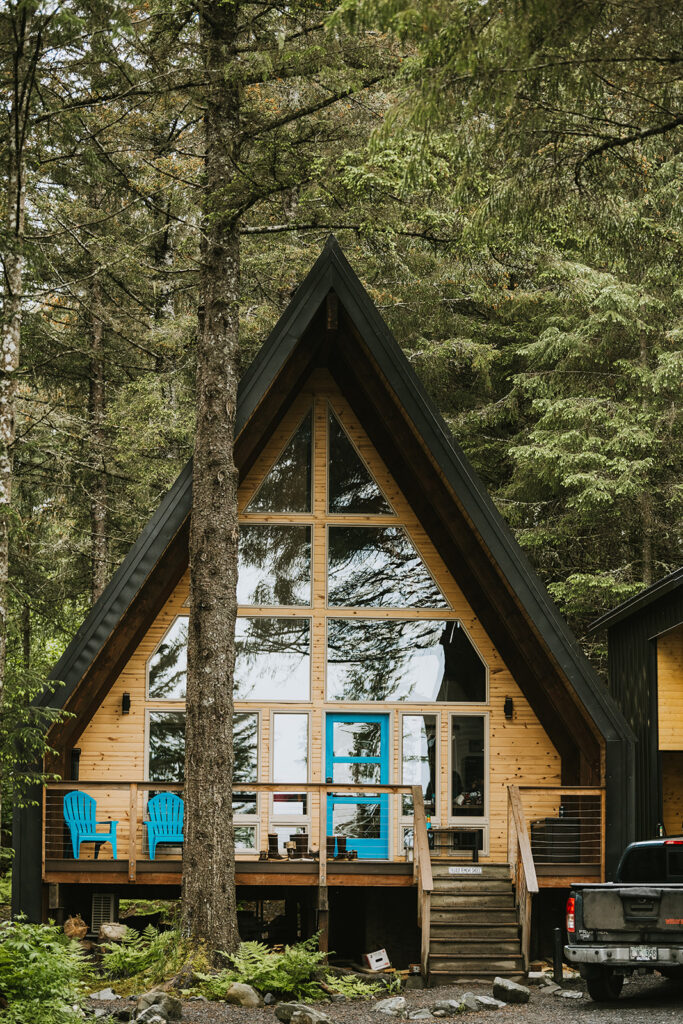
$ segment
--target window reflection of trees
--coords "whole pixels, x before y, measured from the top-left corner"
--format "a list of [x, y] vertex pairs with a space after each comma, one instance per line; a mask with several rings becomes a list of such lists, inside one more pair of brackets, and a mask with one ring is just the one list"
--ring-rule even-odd
[[442, 608], [448, 606], [405, 530], [399, 527], [359, 527], [329, 526], [328, 531], [328, 605], [342, 607], [365, 607]]
[[[436, 715], [402, 715], [402, 782], [406, 785], [420, 785], [423, 792], [426, 813], [433, 816], [436, 811], [435, 801], [436, 787], [436, 742], [437, 720]], [[413, 797], [403, 795], [402, 800], [402, 815], [413, 815]]]
[[238, 569], [237, 600], [239, 605], [266, 606], [284, 605], [289, 606], [310, 605], [311, 579], [311, 526], [294, 524], [282, 525], [241, 524], [240, 528]]
[[235, 700], [310, 700], [310, 620], [301, 618], [285, 618], [266, 616], [238, 617], [236, 624]]
[[311, 463], [312, 415], [309, 411], [275, 464], [266, 476], [247, 508], [247, 512], [282, 513], [303, 513], [311, 511]]
[[[346, 784], [353, 783], [360, 784], [381, 783], [381, 765], [379, 761], [381, 756], [382, 730], [380, 724], [376, 722], [354, 721], [356, 722], [333, 722], [333, 755], [335, 759], [333, 767], [333, 782]], [[358, 762], [338, 760], [340, 758], [377, 758], [375, 762]]]
[[186, 692], [188, 616], [179, 616], [172, 624], [164, 636], [154, 655], [150, 658], [148, 666], [148, 689], [149, 697], [155, 699], [185, 699]]
[[484, 702], [486, 698], [486, 668], [458, 620], [328, 619], [327, 696], [329, 700], [363, 701]]
[[346, 433], [334, 414], [330, 411], [328, 417], [329, 456], [328, 460], [328, 506], [330, 513], [369, 514], [394, 514], [379, 487], [357, 453]]
[[185, 712], [150, 712], [148, 776], [150, 781], [163, 781], [178, 782], [184, 780], [185, 734]]

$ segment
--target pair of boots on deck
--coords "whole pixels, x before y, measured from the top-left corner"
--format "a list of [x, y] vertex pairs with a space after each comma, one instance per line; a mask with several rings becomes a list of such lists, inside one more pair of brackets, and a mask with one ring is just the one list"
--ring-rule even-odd
[[[353, 850], [347, 850], [347, 838], [344, 836], [327, 836], [327, 860], [333, 860], [331, 859], [340, 860], [345, 859], [352, 860], [358, 857], [357, 851]], [[335, 851], [335, 842], [336, 844], [336, 854]]]
[[[310, 858], [317, 859], [319, 855], [317, 851], [309, 851], [308, 846], [308, 833], [299, 833], [290, 835], [290, 842], [286, 844], [287, 852], [287, 858], [279, 852], [278, 834], [268, 834], [268, 850], [261, 853], [260, 859], [299, 859]], [[352, 860], [358, 858], [357, 850], [347, 850], [347, 838], [343, 836], [326, 836], [327, 860]]]

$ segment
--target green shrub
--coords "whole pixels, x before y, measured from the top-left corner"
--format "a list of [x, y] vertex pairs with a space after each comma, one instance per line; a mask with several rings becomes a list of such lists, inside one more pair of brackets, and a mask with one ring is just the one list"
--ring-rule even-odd
[[232, 984], [238, 982], [249, 984], [262, 993], [269, 992], [303, 1001], [324, 998], [325, 994], [317, 981], [327, 954], [318, 950], [318, 936], [316, 935], [300, 943], [285, 947], [284, 952], [274, 952], [265, 944], [255, 941], [243, 942], [235, 954], [226, 958], [231, 962], [231, 966], [214, 974], [195, 974], [200, 980], [199, 992], [212, 999], [223, 999]]
[[327, 974], [326, 979], [327, 986], [348, 999], [368, 999], [380, 993], [386, 994], [388, 990], [386, 985], [374, 982], [367, 982], [354, 975], [337, 975]]
[[177, 930], [160, 931], [150, 925], [141, 934], [129, 927], [122, 941], [107, 943], [102, 958], [102, 969], [107, 978], [113, 980], [134, 978], [142, 985], [155, 985], [175, 975], [182, 967], [188, 958], [190, 949], [188, 940], [183, 940]]
[[82, 949], [76, 941], [67, 939], [61, 930], [52, 925], [38, 925], [19, 920], [0, 924], [0, 993], [8, 1005], [2, 1017], [4, 1024], [72, 1024], [83, 1019], [76, 1008], [83, 1002], [91, 976], [91, 970]]

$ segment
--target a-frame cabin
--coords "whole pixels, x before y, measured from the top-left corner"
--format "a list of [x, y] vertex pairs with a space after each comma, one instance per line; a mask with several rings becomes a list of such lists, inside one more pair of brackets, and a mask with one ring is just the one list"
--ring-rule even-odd
[[[445, 426], [335, 240], [331, 239], [240, 383], [235, 453], [239, 471], [240, 552], [236, 686], [237, 783], [244, 788], [235, 801], [238, 885], [243, 899], [283, 899], [300, 932], [322, 929], [322, 942], [351, 958], [383, 945], [398, 964], [417, 958], [428, 975], [441, 979], [521, 970], [529, 956], [532, 903], [550, 906], [570, 880], [605, 878], [631, 835], [633, 736]], [[179, 894], [182, 848], [177, 842], [150, 849], [149, 805], [153, 794], [182, 791], [185, 632], [188, 612], [188, 538], [192, 469], [187, 465], [52, 673], [65, 684], [45, 700], [73, 712], [50, 736], [62, 782], [47, 785], [41, 807], [17, 813], [14, 905], [34, 918], [79, 910], [92, 925], [108, 895]], [[116, 819], [117, 847], [85, 841], [75, 856], [74, 827], [65, 821], [65, 797], [75, 791], [96, 799], [98, 820]]]

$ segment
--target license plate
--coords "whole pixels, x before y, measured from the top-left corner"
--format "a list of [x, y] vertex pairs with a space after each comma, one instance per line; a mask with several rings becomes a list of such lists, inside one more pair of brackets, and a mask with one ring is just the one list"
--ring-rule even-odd
[[630, 959], [637, 961], [656, 961], [658, 957], [658, 952], [657, 947], [645, 946], [634, 946], [630, 948]]

